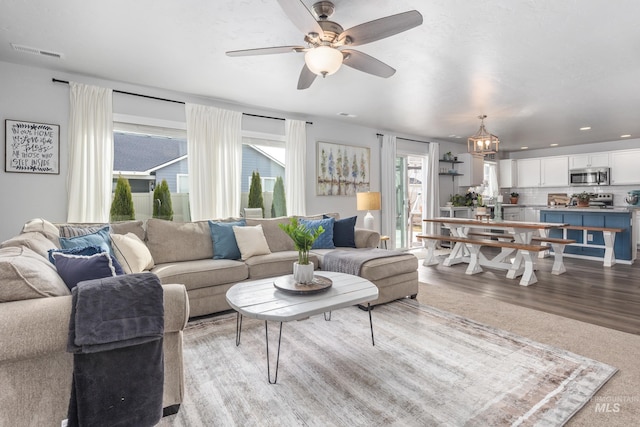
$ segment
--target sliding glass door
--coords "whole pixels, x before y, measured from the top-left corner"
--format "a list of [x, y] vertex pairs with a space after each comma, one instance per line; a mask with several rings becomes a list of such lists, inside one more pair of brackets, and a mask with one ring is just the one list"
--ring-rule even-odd
[[407, 154], [398, 154], [396, 158], [396, 249], [409, 249], [421, 247], [422, 243], [415, 236], [423, 232], [423, 221], [424, 197], [426, 193], [426, 177], [427, 157]]

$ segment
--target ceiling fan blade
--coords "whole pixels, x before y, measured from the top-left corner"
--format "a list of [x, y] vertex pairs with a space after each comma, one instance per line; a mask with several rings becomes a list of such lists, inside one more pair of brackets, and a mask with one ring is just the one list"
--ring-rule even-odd
[[317, 75], [310, 70], [305, 63], [302, 69], [298, 82], [297, 89], [301, 90], [309, 88], [317, 76]]
[[226, 52], [226, 55], [231, 57], [242, 56], [265, 55], [270, 54], [275, 54], [296, 52], [305, 48], [301, 46], [280, 46], [276, 47], [260, 48], [242, 50], [230, 51]]
[[418, 26], [422, 24], [423, 18], [421, 14], [415, 10], [385, 17], [358, 25], [348, 29], [339, 35], [340, 40], [346, 37], [350, 38], [349, 46], [354, 46], [361, 45], [392, 36]]
[[300, 0], [278, 0], [278, 2], [286, 14], [296, 27], [305, 34], [316, 33], [322, 37], [324, 33], [321, 27], [312, 14]]
[[385, 78], [391, 77], [396, 71], [395, 69], [373, 57], [359, 51], [347, 49], [340, 51], [344, 54], [343, 64], [358, 70], [374, 75]]

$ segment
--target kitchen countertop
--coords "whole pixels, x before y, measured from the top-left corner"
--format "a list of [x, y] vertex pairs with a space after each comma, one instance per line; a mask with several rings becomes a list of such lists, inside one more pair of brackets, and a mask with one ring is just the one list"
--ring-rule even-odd
[[[636, 210], [640, 210], [640, 206], [615, 206], [602, 208], [600, 207], [589, 207], [567, 206], [552, 206], [528, 204], [502, 204], [502, 208], [531, 208], [541, 210], [561, 210], [583, 212], [631, 212]], [[454, 206], [444, 206], [440, 209], [452, 209], [454, 210], [471, 209], [474, 207], [466, 206], [462, 206], [458, 207]], [[493, 208], [495, 205], [488, 204], [487, 207]]]

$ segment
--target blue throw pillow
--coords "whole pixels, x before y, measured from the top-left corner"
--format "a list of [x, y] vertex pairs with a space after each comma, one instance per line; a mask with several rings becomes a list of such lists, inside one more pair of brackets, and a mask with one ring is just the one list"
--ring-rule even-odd
[[76, 247], [68, 249], [52, 249], [48, 251], [48, 257], [50, 262], [55, 265], [55, 260], [52, 253], [61, 253], [75, 255], [81, 255], [88, 256], [103, 252], [105, 252], [103, 248], [99, 246], [87, 246], [85, 247]]
[[243, 219], [235, 222], [215, 222], [210, 220], [208, 221], [213, 242], [214, 248], [214, 255], [213, 259], [227, 259], [236, 260], [241, 258], [241, 253], [238, 247], [235, 235], [232, 226], [245, 226], [247, 222]]
[[111, 277], [116, 275], [116, 271], [112, 261], [112, 257], [108, 253], [104, 252], [88, 256], [78, 255], [73, 255], [56, 252], [53, 255], [58, 273], [70, 290], [74, 288], [81, 281]]
[[[356, 247], [355, 238], [355, 227], [357, 216], [346, 218], [335, 221], [334, 225], [333, 236], [333, 242], [336, 247], [349, 247], [354, 248]], [[325, 216], [324, 216], [326, 218], [330, 218]]]
[[333, 217], [319, 220], [309, 220], [301, 218], [297, 221], [314, 232], [321, 226], [323, 227], [324, 231], [312, 245], [312, 249], [336, 249], [333, 241], [335, 220]]
[[80, 247], [95, 246], [99, 246], [110, 255], [113, 255], [110, 240], [110, 226], [107, 225], [96, 232], [80, 236], [65, 238], [64, 236], [59, 238], [62, 249], [68, 249]]

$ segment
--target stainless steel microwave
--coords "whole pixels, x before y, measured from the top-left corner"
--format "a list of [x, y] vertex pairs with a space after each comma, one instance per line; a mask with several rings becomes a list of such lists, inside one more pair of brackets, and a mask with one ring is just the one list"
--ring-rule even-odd
[[569, 171], [569, 181], [570, 185], [577, 186], [610, 185], [610, 168], [602, 167], [600, 168], [573, 169]]

